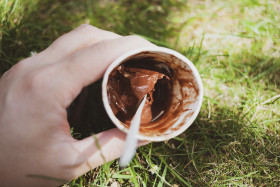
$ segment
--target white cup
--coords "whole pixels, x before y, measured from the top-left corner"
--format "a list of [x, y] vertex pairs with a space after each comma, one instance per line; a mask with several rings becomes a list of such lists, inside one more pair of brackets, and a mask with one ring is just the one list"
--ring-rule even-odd
[[167, 111], [158, 119], [153, 122], [140, 126], [140, 131], [137, 137], [139, 140], [160, 141], [168, 140], [177, 136], [183, 132], [193, 123], [199, 112], [202, 104], [203, 96], [203, 85], [199, 74], [193, 63], [181, 54], [171, 49], [160, 47], [149, 47], [147, 48], [141, 48], [130, 51], [124, 54], [118, 58], [109, 66], [104, 75], [102, 85], [102, 97], [105, 109], [113, 123], [122, 131], [127, 133], [129, 129], [129, 125], [119, 120], [112, 111], [108, 97], [107, 88], [108, 80], [112, 71], [121, 64], [135, 58], [139, 59], [144, 58], [150, 58], [157, 62], [165, 63], [173, 72], [171, 77], [172, 85], [170, 104]]

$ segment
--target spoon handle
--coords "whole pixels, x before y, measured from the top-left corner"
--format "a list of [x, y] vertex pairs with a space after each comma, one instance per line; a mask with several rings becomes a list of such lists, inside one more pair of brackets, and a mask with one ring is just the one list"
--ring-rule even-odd
[[141, 121], [141, 116], [145, 103], [147, 95], [145, 95], [145, 96], [138, 108], [131, 122], [130, 128], [127, 134], [126, 140], [125, 143], [125, 147], [123, 151], [122, 155], [120, 159], [120, 166], [122, 167], [126, 167], [130, 162], [133, 158], [135, 154], [137, 146], [137, 143], [138, 141], [136, 137], [138, 134]]

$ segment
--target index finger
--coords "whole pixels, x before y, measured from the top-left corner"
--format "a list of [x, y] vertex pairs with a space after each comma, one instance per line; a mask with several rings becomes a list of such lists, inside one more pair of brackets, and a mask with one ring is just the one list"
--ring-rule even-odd
[[[64, 107], [67, 107], [72, 101], [80, 92], [82, 88], [86, 86], [99, 79], [104, 73], [106, 69], [116, 58], [125, 53], [131, 50], [138, 48], [156, 46], [141, 37], [133, 36], [128, 36], [110, 40], [105, 40], [82, 50], [65, 59], [63, 62], [57, 64], [56, 71], [56, 91], [60, 90], [65, 97], [63, 102]], [[67, 96], [64, 94], [68, 94]]]
[[42, 52], [42, 55], [44, 55], [48, 56], [46, 63], [51, 63], [56, 62], [77, 51], [82, 49], [99, 42], [103, 40], [112, 39], [118, 38], [122, 36], [112, 32], [103, 30], [93, 26], [85, 24], [83, 24], [71, 31], [63, 35], [57, 39], [46, 49]]

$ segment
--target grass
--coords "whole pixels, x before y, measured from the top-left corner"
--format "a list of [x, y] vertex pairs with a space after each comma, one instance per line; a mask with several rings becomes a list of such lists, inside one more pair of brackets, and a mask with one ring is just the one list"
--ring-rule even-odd
[[[207, 0], [203, 1], [189, 0], [138, 1], [133, 3], [127, 0], [118, 0], [95, 1], [85, 0], [80, 1], [50, 0], [45, 1], [33, 0], [0, 0], [0, 75], [21, 59], [30, 56], [31, 52], [38, 52], [44, 49], [57, 37], [83, 23], [87, 23], [125, 35], [130, 34], [136, 34], [142, 36], [156, 44], [172, 48], [187, 56], [196, 66], [200, 72], [205, 89], [205, 95], [200, 114], [192, 126], [181, 135], [169, 141], [158, 143], [152, 143], [139, 149], [129, 168], [120, 169], [116, 160], [105, 164], [72, 181], [64, 186], [158, 186], [280, 186], [280, 52], [280, 2], [276, 0]], [[102, 131], [99, 124], [107, 124], [108, 128], [112, 126], [104, 111], [96, 106], [102, 106], [98, 89], [100, 81], [88, 88], [90, 94], [96, 95], [95, 99], [88, 101], [86, 107], [93, 110], [85, 110], [80, 122], [87, 127], [85, 131], [74, 126], [74, 131], [88, 137], [88, 129]], [[102, 116], [100, 120], [97, 115]]]

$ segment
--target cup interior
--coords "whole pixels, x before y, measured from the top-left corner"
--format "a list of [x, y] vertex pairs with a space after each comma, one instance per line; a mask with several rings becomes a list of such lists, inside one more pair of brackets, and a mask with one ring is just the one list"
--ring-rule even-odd
[[145, 63], [149, 63], [148, 66], [153, 70], [158, 70], [165, 73], [169, 77], [170, 81], [167, 81], [166, 86], [154, 88], [157, 89], [154, 97], [163, 97], [158, 99], [157, 107], [162, 108], [153, 119], [149, 123], [141, 124], [138, 139], [154, 141], [163, 141], [175, 137], [187, 129], [192, 123], [198, 114], [201, 107], [203, 95], [203, 86], [198, 72], [194, 66], [189, 60], [179, 53], [175, 51], [165, 48], [158, 47], [154, 48], [145, 48], [132, 51], [115, 60], [107, 70], [104, 76], [102, 88], [103, 101], [106, 110], [109, 116], [119, 129], [127, 133], [130, 125], [121, 120], [113, 113], [108, 96], [108, 80], [111, 74], [119, 65], [133, 63], [139, 67], [146, 67]]

